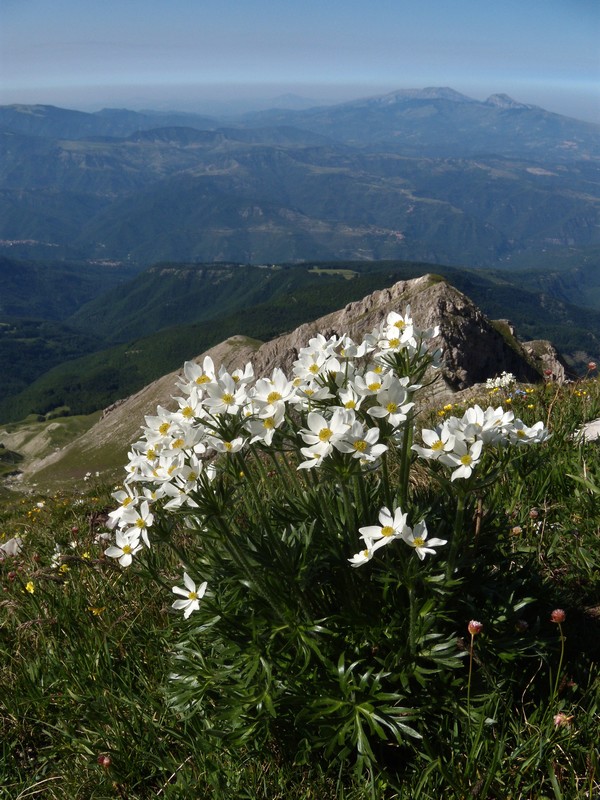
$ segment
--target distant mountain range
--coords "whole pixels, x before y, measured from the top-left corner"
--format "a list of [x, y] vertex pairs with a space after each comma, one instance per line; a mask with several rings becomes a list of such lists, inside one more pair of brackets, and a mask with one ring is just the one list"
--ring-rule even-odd
[[337, 105], [297, 110], [278, 108], [225, 121], [192, 114], [108, 109], [92, 114], [46, 106], [0, 106], [0, 254], [21, 258], [106, 260], [147, 266], [159, 260], [266, 262], [336, 259], [403, 259], [470, 266], [503, 264], [517, 256], [563, 247], [587, 247], [600, 244], [600, 126], [574, 120], [496, 94], [482, 103], [446, 88], [404, 91]]
[[561, 116], [499, 94], [480, 102], [444, 87], [387, 94], [336, 105], [290, 110], [291, 98], [283, 98], [279, 108], [223, 119], [184, 113], [107, 109], [91, 114], [48, 106], [0, 106], [0, 370], [0, 422], [28, 414], [87, 413], [114, 402], [234, 333], [265, 340], [398, 280], [437, 271], [470, 296], [492, 318], [511, 318], [524, 338], [550, 338], [577, 370], [600, 354], [600, 127]]

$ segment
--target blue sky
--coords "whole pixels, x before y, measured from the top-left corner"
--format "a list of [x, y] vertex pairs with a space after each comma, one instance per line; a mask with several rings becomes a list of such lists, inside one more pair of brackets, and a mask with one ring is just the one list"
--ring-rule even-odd
[[209, 110], [244, 97], [249, 104], [290, 92], [321, 101], [338, 101], [405, 88], [446, 85], [479, 99], [501, 92], [560, 113], [600, 122], [600, 0], [329, 0], [52, 0], [0, 0], [0, 103], [47, 103], [92, 111], [108, 105]]

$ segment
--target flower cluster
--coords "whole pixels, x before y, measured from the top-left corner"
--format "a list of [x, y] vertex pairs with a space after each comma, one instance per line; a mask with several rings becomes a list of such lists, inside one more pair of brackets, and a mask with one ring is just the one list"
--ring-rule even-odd
[[193, 514], [198, 505], [195, 498], [210, 485], [223, 462], [218, 459], [257, 449], [283, 450], [299, 470], [338, 469], [348, 475], [373, 470], [390, 447], [398, 446], [405, 425], [412, 424], [413, 395], [428, 366], [439, 367], [440, 352], [430, 353], [430, 341], [439, 334], [437, 329], [419, 330], [412, 321], [409, 307], [404, 315], [391, 311], [379, 326], [358, 343], [347, 336], [314, 336], [299, 353], [290, 377], [277, 367], [270, 377], [255, 378], [252, 365], [229, 372], [206, 357], [202, 363], [186, 362], [178, 385], [177, 410], [171, 411], [159, 406], [155, 415], [146, 417], [142, 438], [131, 447], [123, 489], [113, 495], [120, 505], [109, 514], [109, 525], [115, 529], [115, 541], [105, 553], [127, 567], [142, 548], [151, 546], [151, 533], [157, 507], [163, 512], [185, 510]]
[[421, 430], [422, 445], [413, 444], [413, 450], [422, 458], [432, 461], [437, 461], [453, 470], [450, 477], [451, 481], [461, 478], [468, 479], [483, 457], [485, 446], [526, 445], [544, 442], [550, 435], [541, 420], [529, 428], [509, 410], [505, 410], [501, 407], [483, 409], [476, 405], [467, 409], [461, 418], [449, 417], [433, 429], [425, 429]]
[[359, 531], [366, 546], [349, 560], [353, 567], [357, 567], [367, 562], [372, 558], [375, 551], [395, 540], [400, 539], [414, 548], [419, 559], [423, 560], [427, 554], [435, 554], [434, 548], [445, 545], [448, 541], [437, 538], [427, 540], [428, 534], [425, 521], [420, 521], [411, 529], [407, 524], [407, 515], [399, 508], [394, 509], [393, 513], [386, 507], [382, 507], [379, 516], [380, 525], [367, 526], [361, 527]]
[[[115, 531], [115, 541], [105, 552], [126, 568], [141, 550], [151, 547], [157, 525], [169, 513], [184, 512], [199, 531], [205, 524], [202, 505], [216, 478], [236, 464], [235, 476], [244, 471], [244, 458], [261, 453], [276, 454], [307, 477], [322, 471], [341, 485], [350, 478], [360, 480], [386, 462], [390, 451], [403, 451], [407, 468], [414, 423], [414, 397], [429, 369], [439, 367], [441, 353], [431, 351], [431, 342], [438, 334], [437, 328], [418, 330], [407, 309], [404, 315], [392, 312], [359, 343], [346, 336], [315, 336], [299, 352], [290, 376], [277, 367], [269, 377], [256, 378], [251, 364], [229, 372], [222, 365], [218, 370], [210, 357], [185, 364], [174, 411], [159, 406], [155, 415], [146, 417], [142, 437], [131, 448], [123, 489], [113, 495], [120, 505], [109, 514], [109, 524]], [[453, 468], [452, 480], [469, 477], [481, 458], [484, 444], [501, 440], [520, 443], [543, 441], [546, 435], [542, 422], [530, 429], [501, 409], [483, 411], [477, 406], [467, 411], [461, 420], [451, 416], [435, 429], [422, 431], [423, 446], [415, 445], [412, 450], [426, 459], [435, 459]], [[380, 547], [398, 538], [413, 547], [420, 560], [446, 541], [428, 537], [425, 521], [419, 521], [410, 529], [405, 512], [383, 508], [379, 514], [380, 525], [359, 528], [365, 548], [349, 560], [354, 567], [366, 563]], [[183, 588], [174, 590], [185, 598], [173, 604], [187, 615], [197, 609], [207, 585], [198, 588], [186, 571]], [[408, 486], [408, 469], [403, 470]]]
[[514, 374], [504, 371], [500, 375], [493, 378], [488, 378], [486, 381], [486, 387], [488, 390], [503, 389], [510, 389], [515, 384], [516, 380]]

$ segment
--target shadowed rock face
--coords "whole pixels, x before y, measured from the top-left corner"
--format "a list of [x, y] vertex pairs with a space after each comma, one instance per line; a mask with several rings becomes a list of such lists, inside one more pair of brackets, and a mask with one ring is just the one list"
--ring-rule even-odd
[[269, 373], [277, 365], [288, 371], [300, 350], [317, 331], [326, 336], [348, 334], [356, 340], [371, 330], [392, 310], [403, 312], [408, 304], [417, 325], [422, 328], [440, 327], [440, 335], [433, 343], [443, 351], [442, 375], [449, 388], [456, 390], [463, 389], [506, 371], [511, 372], [521, 381], [535, 381], [540, 379], [540, 371], [533, 365], [524, 349], [514, 339], [513, 346], [466, 296], [442, 280], [429, 274], [413, 280], [398, 282], [388, 289], [378, 291], [314, 322], [304, 324], [290, 334], [282, 336], [261, 346], [252, 359], [257, 374]]
[[[521, 382], [534, 382], [540, 380], [544, 368], [556, 369], [548, 360], [550, 351], [542, 367], [537, 365], [534, 356], [540, 352], [540, 342], [530, 356], [514, 337], [508, 323], [492, 324], [470, 299], [437, 276], [428, 275], [409, 281], [400, 281], [388, 289], [379, 291], [267, 343], [261, 344], [240, 336], [232, 337], [196, 358], [199, 362], [207, 355], [212, 357], [217, 367], [222, 364], [229, 370], [240, 367], [251, 361], [257, 376], [269, 375], [276, 366], [289, 372], [301, 349], [318, 332], [326, 336], [347, 334], [357, 341], [371, 331], [392, 309], [403, 314], [409, 304], [416, 324], [423, 329], [439, 326], [440, 334], [433, 344], [443, 350], [441, 377], [429, 390], [425, 401], [438, 402], [454, 392], [467, 389], [505, 371], [513, 373]], [[125, 463], [128, 446], [138, 438], [145, 415], [153, 414], [157, 405], [172, 406], [178, 373], [170, 373], [127, 399], [113, 405], [93, 427], [68, 447], [35, 464], [31, 464], [25, 471], [29, 478], [41, 470], [51, 469], [64, 457], [82, 452], [92, 469], [98, 461], [101, 466], [117, 468]], [[105, 456], [107, 443], [111, 444], [111, 460], [121, 459], [115, 463], [108, 463]]]

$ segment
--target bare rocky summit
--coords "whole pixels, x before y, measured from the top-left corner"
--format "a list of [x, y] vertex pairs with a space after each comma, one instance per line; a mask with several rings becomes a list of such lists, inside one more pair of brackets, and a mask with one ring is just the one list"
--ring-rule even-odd
[[[470, 299], [438, 276], [426, 275], [416, 279], [398, 282], [388, 289], [381, 290], [269, 342], [261, 343], [242, 336], [234, 336], [198, 356], [197, 362], [209, 354], [217, 366], [222, 364], [228, 369], [241, 367], [251, 360], [257, 376], [270, 374], [276, 366], [289, 372], [300, 351], [317, 332], [326, 336], [347, 334], [356, 340], [372, 330], [392, 310], [403, 313], [409, 304], [416, 324], [422, 328], [439, 327], [440, 332], [435, 344], [443, 350], [441, 376], [431, 390], [430, 399], [436, 402], [448, 401], [448, 396], [478, 384], [505, 371], [513, 373], [520, 382], [540, 381], [544, 369], [551, 369], [558, 375], [563, 367], [548, 342], [528, 348], [518, 342], [510, 325], [505, 321], [492, 323]], [[112, 406], [92, 428], [67, 447], [31, 465], [25, 470], [24, 477], [30, 479], [43, 472], [47, 480], [55, 471], [58, 477], [68, 463], [79, 464], [79, 470], [114, 470], [125, 464], [128, 447], [137, 439], [145, 415], [154, 413], [157, 405], [169, 407], [177, 393], [176, 382], [179, 373], [171, 373], [150, 384], [134, 395]]]

